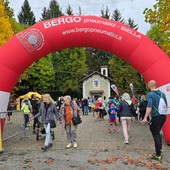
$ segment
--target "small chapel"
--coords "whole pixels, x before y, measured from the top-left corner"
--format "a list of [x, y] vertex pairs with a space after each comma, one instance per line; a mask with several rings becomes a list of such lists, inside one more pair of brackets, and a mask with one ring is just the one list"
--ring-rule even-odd
[[102, 66], [101, 65], [101, 70], [100, 72], [96, 71], [89, 75], [85, 77], [81, 80], [82, 84], [83, 96], [83, 98], [96, 98], [100, 97], [104, 99], [108, 99], [110, 97], [111, 93], [111, 87], [110, 89], [111, 84], [113, 81], [112, 79], [108, 77], [108, 66], [106, 65]]

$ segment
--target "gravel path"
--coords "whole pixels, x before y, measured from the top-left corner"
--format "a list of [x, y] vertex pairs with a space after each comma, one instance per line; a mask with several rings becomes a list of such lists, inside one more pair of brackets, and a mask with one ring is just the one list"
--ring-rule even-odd
[[154, 153], [154, 149], [153, 140], [147, 125], [146, 126], [136, 122], [132, 122], [129, 145], [125, 145], [123, 142], [123, 138], [122, 129], [121, 125], [117, 125], [118, 133], [108, 133], [107, 130], [108, 123], [106, 118], [102, 121], [96, 122], [93, 116], [89, 115], [83, 117], [83, 123], [79, 126], [77, 131], [78, 139], [78, 149], [70, 148], [72, 149], [66, 149], [65, 147], [67, 143], [65, 134], [61, 135], [59, 125], [54, 131], [55, 135], [55, 139], [53, 141], [53, 147], [46, 152], [42, 152], [40, 148], [43, 144], [44, 140], [44, 137], [40, 137], [38, 141], [36, 141], [36, 136], [32, 134], [31, 128], [27, 133], [26, 137], [20, 135], [10, 139], [3, 141], [4, 152], [0, 156], [0, 170], [21, 170], [25, 169], [34, 170], [127, 170], [133, 170], [153, 169], [166, 170], [170, 169], [170, 147], [163, 143], [164, 155], [162, 161], [153, 161], [147, 158], [150, 153]]

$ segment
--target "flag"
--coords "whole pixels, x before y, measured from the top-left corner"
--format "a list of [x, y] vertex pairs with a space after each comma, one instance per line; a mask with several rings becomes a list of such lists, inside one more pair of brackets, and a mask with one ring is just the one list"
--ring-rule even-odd
[[112, 84], [111, 87], [114, 92], [119, 96], [118, 87], [117, 89], [116, 85]]
[[130, 88], [133, 95], [134, 93], [134, 87], [132, 83], [130, 83]]

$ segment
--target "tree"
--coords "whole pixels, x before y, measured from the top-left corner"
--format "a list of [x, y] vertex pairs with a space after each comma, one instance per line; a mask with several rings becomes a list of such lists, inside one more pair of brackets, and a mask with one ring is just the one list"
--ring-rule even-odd
[[21, 76], [15, 87], [16, 94], [20, 95], [27, 92], [32, 91], [36, 91], [42, 93], [48, 92], [52, 90], [54, 87], [54, 83], [53, 85], [55, 73], [52, 66], [51, 62], [51, 58], [52, 57], [48, 56], [37, 61], [30, 66]]
[[141, 87], [140, 80], [142, 78], [140, 78], [138, 73], [127, 63], [119, 58], [115, 57], [112, 57], [109, 62], [109, 71], [116, 85], [121, 93], [127, 92], [131, 93], [129, 86], [132, 82], [135, 88], [135, 92], [138, 93], [142, 93], [140, 92], [144, 90], [139, 88]]
[[127, 25], [136, 30], [138, 30], [138, 26], [139, 25], [135, 24], [134, 19], [128, 18], [128, 20], [124, 23]]
[[39, 19], [44, 20], [45, 20], [50, 18], [50, 16], [51, 18], [50, 13], [47, 13], [47, 9], [48, 8], [44, 7], [41, 15], [42, 15], [42, 18]]
[[101, 13], [101, 17], [104, 18], [109, 19], [110, 17], [110, 15], [108, 7], [106, 5], [106, 9], [102, 8]]
[[162, 51], [163, 49], [165, 53], [170, 54], [170, 50], [169, 52], [170, 49], [169, 42], [170, 44], [169, 39], [169, 33], [167, 31], [163, 31], [161, 26], [158, 24], [153, 24], [150, 29], [147, 33], [147, 36], [154, 41], [156, 45], [157, 44], [160, 49], [161, 47]]
[[78, 15], [82, 15], [82, 11], [80, 6], [78, 9], [78, 12], [79, 10]]
[[169, 55], [170, 55], [170, 46], [169, 48], [170, 40], [170, 12], [169, 14], [170, 9], [169, 0], [157, 0], [157, 2], [153, 7], [153, 9], [148, 9], [147, 7], [144, 11], [145, 17], [145, 21], [151, 24], [151, 29], [147, 34], [157, 45]]
[[58, 17], [61, 16], [63, 16], [62, 10], [56, 0], [51, 0], [50, 3], [49, 8], [44, 7], [43, 10], [42, 16], [41, 20], [45, 20]]
[[17, 22], [15, 18], [13, 18], [14, 14], [13, 9], [9, 7], [9, 1], [7, 0], [4, 1], [5, 11], [9, 18], [9, 21], [11, 25], [12, 31], [13, 29], [14, 34], [19, 32], [26, 28], [26, 26], [22, 25]]
[[0, 0], [0, 46], [2, 46], [14, 33], [12, 30], [11, 25], [9, 19], [9, 18], [6, 13], [5, 11], [5, 7], [2, 2], [2, 0]]
[[19, 23], [25, 25], [31, 26], [31, 25], [35, 24], [36, 19], [34, 15], [33, 11], [31, 11], [31, 8], [29, 4], [28, 0], [25, 0], [22, 7], [21, 8], [21, 12], [19, 12], [18, 17]]
[[69, 4], [66, 10], [66, 14], [70, 15], [74, 15], [73, 10], [70, 5], [71, 4]]
[[75, 92], [78, 91], [79, 85], [79, 81], [82, 77], [84, 74], [86, 70], [86, 63], [85, 65], [86, 57], [85, 52], [83, 48], [75, 48], [73, 49], [66, 49], [56, 53], [53, 53], [53, 61], [54, 65], [52, 66], [55, 68], [56, 74], [56, 88], [63, 93], [69, 92], [71, 91]]
[[86, 55], [87, 57], [86, 62], [87, 66], [87, 70], [86, 74], [90, 74], [95, 71], [99, 71], [100, 73], [100, 67], [103, 65], [108, 65], [108, 63], [109, 59], [113, 56], [112, 55], [111, 53], [107, 53], [107, 52], [95, 49], [90, 48], [86, 48]]
[[10, 21], [9, 19], [11, 26], [11, 27], [14, 33], [15, 34], [25, 29], [26, 29], [26, 25], [24, 25], [18, 24], [18, 23], [14, 18], [10, 18]]
[[155, 0], [158, 2], [153, 6], [153, 10], [151, 9], [146, 8], [144, 11], [145, 17], [145, 21], [151, 24], [157, 24], [161, 25], [163, 30], [166, 31], [168, 31], [170, 28], [170, 12], [169, 14], [170, 9], [169, 0]]
[[8, 0], [4, 0], [3, 2], [4, 8], [5, 6], [5, 11], [9, 18], [12, 18], [14, 14], [13, 8], [12, 10], [9, 6], [9, 1]]
[[117, 9], [115, 9], [112, 14], [111, 20], [112, 19], [116, 21], [118, 21], [124, 23], [125, 22], [123, 17], [122, 19], [122, 16], [119, 10]]

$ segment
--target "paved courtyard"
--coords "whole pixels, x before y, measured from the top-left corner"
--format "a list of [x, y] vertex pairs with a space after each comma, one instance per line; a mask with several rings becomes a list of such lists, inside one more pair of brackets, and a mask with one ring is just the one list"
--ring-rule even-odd
[[32, 133], [31, 129], [27, 132], [27, 136], [19, 135], [13, 138], [5, 140], [3, 143], [4, 151], [0, 156], [0, 170], [18, 170], [22, 169], [41, 170], [114, 170], [145, 169], [162, 169], [166, 170], [170, 169], [170, 146], [166, 145], [163, 140], [163, 146], [164, 154], [162, 162], [150, 160], [147, 156], [151, 153], [154, 153], [154, 147], [153, 140], [150, 133], [148, 125], [142, 125], [135, 121], [132, 122], [129, 145], [123, 144], [123, 136], [121, 124], [117, 125], [118, 133], [108, 133], [107, 131], [108, 123], [106, 115], [105, 120], [96, 122], [94, 117], [91, 114], [87, 116], [83, 116], [83, 123], [78, 126], [77, 134], [78, 142], [78, 148], [76, 149], [73, 148], [69, 149], [65, 148], [67, 142], [65, 134], [61, 136], [60, 125], [54, 130], [55, 135], [55, 139], [53, 141], [53, 147], [46, 152], [42, 152], [40, 148], [43, 144], [44, 140], [44, 137], [40, 137], [38, 141], [36, 141], [36, 136]]

